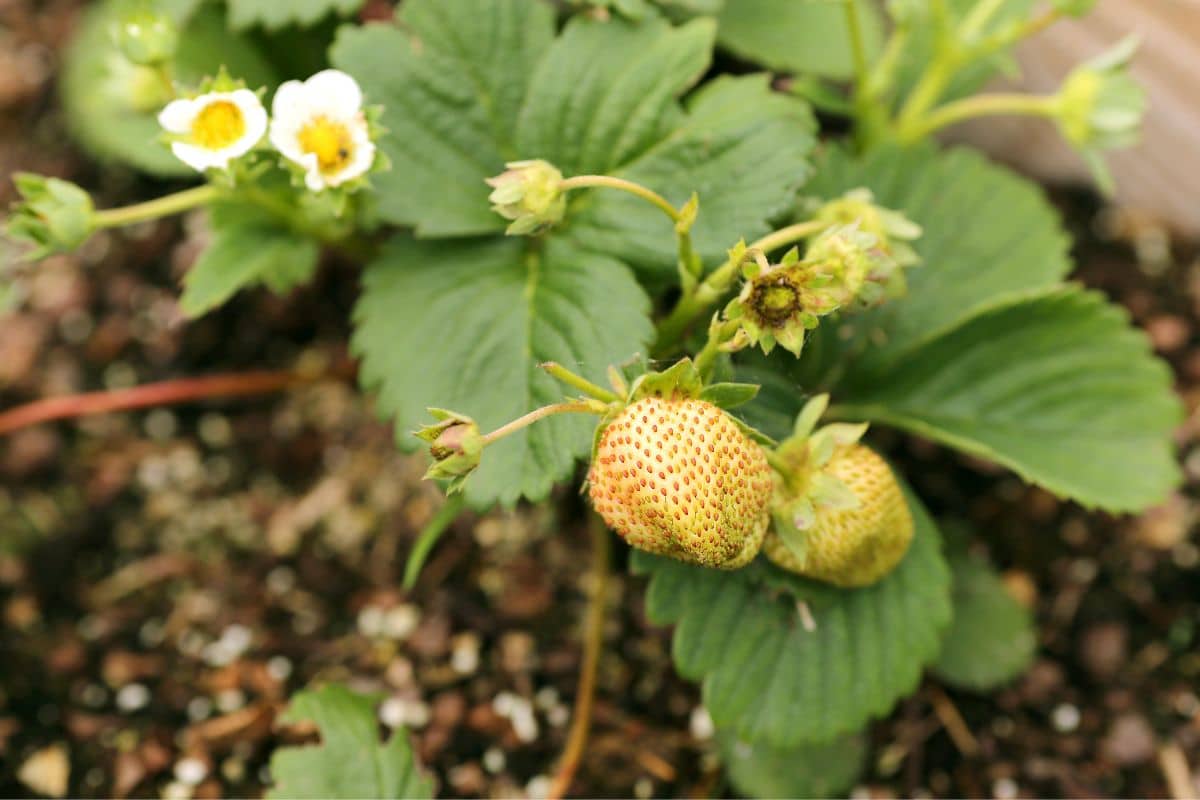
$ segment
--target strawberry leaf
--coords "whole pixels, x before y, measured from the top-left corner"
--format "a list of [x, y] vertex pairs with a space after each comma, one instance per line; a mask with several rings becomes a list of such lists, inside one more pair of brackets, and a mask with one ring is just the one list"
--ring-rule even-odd
[[1024, 479], [1084, 505], [1112, 511], [1135, 511], [1159, 502], [1181, 480], [1170, 433], [1182, 416], [1167, 365], [1153, 357], [1145, 335], [1129, 326], [1127, 312], [1105, 302], [1101, 294], [1065, 286], [1001, 300], [961, 322], [948, 327], [891, 361], [858, 364], [834, 396], [841, 416], [899, 427], [1011, 468]]
[[277, 293], [283, 293], [311, 279], [317, 265], [319, 248], [313, 240], [294, 233], [254, 207], [233, 203], [222, 203], [212, 210], [214, 230], [211, 242], [185, 276], [180, 305], [184, 313], [191, 317], [198, 317], [222, 304], [239, 290], [262, 284]]
[[[676, 624], [672, 650], [677, 669], [685, 677], [703, 681], [703, 699], [715, 723], [744, 740], [780, 749], [828, 741], [860, 728], [870, 719], [887, 713], [898, 699], [916, 687], [924, 666], [936, 658], [943, 631], [950, 620], [950, 579], [935, 525], [914, 494], [907, 494], [916, 527], [913, 544], [897, 569], [874, 586], [849, 591], [807, 581], [760, 562], [728, 574], [634, 551], [633, 571], [651, 576], [646, 600], [648, 617], [657, 624]], [[806, 600], [815, 628], [809, 631], [795, 598]]]
[[311, 26], [332, 15], [347, 16], [360, 8], [366, 0], [290, 0], [283, 2], [276, 0], [227, 0], [229, 26], [237, 30], [258, 26], [272, 31], [291, 25]]
[[[421, 443], [410, 433], [428, 420], [427, 406], [444, 406], [474, 418], [485, 433], [535, 408], [564, 399], [563, 387], [538, 365], [556, 360], [596, 382], [603, 382], [608, 364], [621, 362], [645, 348], [650, 336], [649, 301], [628, 268], [613, 259], [583, 251], [553, 236], [536, 248], [523, 239], [489, 238], [458, 241], [421, 241], [398, 234], [363, 275], [363, 292], [355, 311], [354, 352], [361, 357], [360, 379], [364, 387], [378, 392], [377, 408], [394, 419], [398, 444], [412, 450]], [[578, 458], [587, 454], [596, 418], [571, 413], [545, 419], [486, 448], [480, 468], [464, 484], [468, 502], [477, 507], [545, 497], [553, 482], [568, 476]]]
[[301, 692], [292, 698], [288, 709], [280, 718], [285, 722], [314, 722], [322, 739], [318, 745], [280, 748], [271, 756], [270, 769], [275, 785], [268, 793], [268, 798], [346, 798], [433, 798], [433, 781], [421, 774], [403, 728], [393, 731], [387, 740], [381, 742], [375, 710], [377, 698], [354, 693], [342, 685], [331, 684]]
[[[842, 79], [853, 77], [854, 67], [850, 37], [843, 4], [819, 0], [727, 0], [719, 17], [718, 44], [743, 59], [780, 71], [815, 74]], [[882, 42], [882, 19], [872, 3], [857, 3], [857, 10], [868, 58], [873, 60]]]
[[867, 751], [866, 741], [860, 736], [839, 737], [827, 743], [801, 745], [780, 749], [758, 743], [742, 741], [728, 731], [718, 730], [717, 740], [729, 780], [740, 794], [750, 797], [767, 798], [810, 798], [843, 796], [855, 783], [865, 762]]
[[983, 691], [998, 687], [1016, 678], [1028, 667], [1035, 653], [1036, 639], [1031, 613], [1016, 601], [992, 567], [981, 559], [965, 555], [951, 556], [954, 616], [944, 641], [942, 651], [933, 669], [945, 681], [959, 687]]

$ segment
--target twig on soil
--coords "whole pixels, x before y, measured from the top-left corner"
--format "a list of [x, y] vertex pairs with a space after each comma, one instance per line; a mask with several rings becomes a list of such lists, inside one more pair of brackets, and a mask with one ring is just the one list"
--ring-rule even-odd
[[979, 751], [978, 742], [969, 729], [961, 715], [949, 697], [938, 686], [930, 686], [930, 693], [931, 704], [935, 713], [956, 747], [963, 756], [970, 757], [977, 755]]
[[320, 370], [306, 369], [219, 374], [204, 377], [170, 380], [123, 389], [47, 398], [13, 408], [0, 414], [0, 436], [37, 424], [57, 420], [190, 402], [202, 399], [266, 394], [313, 383], [326, 378], [350, 379], [355, 371], [353, 364], [344, 361]]
[[567, 743], [557, 771], [546, 796], [547, 800], [560, 800], [568, 790], [581, 760], [590, 725], [599, 656], [602, 648], [606, 597], [610, 571], [610, 548], [609, 533], [597, 516], [591, 515], [588, 526], [592, 544], [593, 578], [587, 611], [583, 660]]
[[1161, 747], [1158, 753], [1159, 764], [1166, 780], [1171, 797], [1175, 800], [1194, 800], [1197, 796], [1189, 766], [1184, 753], [1178, 744], [1171, 742]]

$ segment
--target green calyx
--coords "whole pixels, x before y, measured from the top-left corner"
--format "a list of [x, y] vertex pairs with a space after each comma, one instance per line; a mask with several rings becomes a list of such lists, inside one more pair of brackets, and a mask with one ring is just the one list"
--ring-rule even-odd
[[95, 209], [90, 195], [80, 187], [68, 181], [29, 173], [16, 173], [14, 183], [22, 198], [12, 206], [4, 231], [11, 239], [34, 246], [28, 257], [35, 260], [54, 253], [69, 252], [79, 247], [95, 229]]
[[845, 510], [858, 507], [859, 499], [845, 483], [824, 471], [838, 449], [856, 444], [867, 431], [867, 424], [832, 423], [817, 429], [817, 423], [828, 407], [829, 395], [819, 395], [809, 400], [797, 417], [791, 436], [779, 444], [769, 458], [776, 474], [776, 485], [772, 500], [771, 511], [775, 530], [780, 538], [800, 561], [804, 560], [806, 531], [814, 525], [818, 509]]
[[445, 409], [429, 408], [430, 413], [438, 422], [420, 429], [413, 434], [430, 445], [429, 451], [434, 461], [425, 474], [426, 479], [448, 479], [447, 493], [452, 494], [461, 490], [467, 478], [479, 465], [485, 444], [483, 437], [475, 421], [469, 417]]
[[566, 197], [562, 188], [563, 176], [559, 170], [547, 161], [539, 159], [509, 162], [506, 171], [485, 181], [493, 189], [488, 198], [495, 212], [512, 221], [506, 230], [508, 235], [528, 235], [538, 233], [561, 221], [566, 212]]
[[900, 212], [877, 205], [873, 194], [868, 188], [857, 188], [832, 201], [814, 205], [813, 219], [827, 222], [832, 227], [857, 225], [858, 230], [875, 238], [874, 245], [894, 262], [897, 268], [909, 267], [919, 263], [920, 259], [910, 243], [922, 236], [922, 228]]

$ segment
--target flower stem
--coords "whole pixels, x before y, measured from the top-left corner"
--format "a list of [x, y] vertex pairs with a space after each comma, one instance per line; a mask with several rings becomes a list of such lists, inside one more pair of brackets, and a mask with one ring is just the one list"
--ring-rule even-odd
[[672, 204], [659, 194], [648, 188], [634, 182], [612, 176], [600, 175], [581, 175], [569, 178], [563, 181], [560, 187], [564, 192], [574, 189], [603, 187], [621, 190], [637, 196], [648, 201], [660, 209], [674, 222], [679, 220], [679, 212]]
[[580, 763], [589, 730], [595, 691], [599, 657], [603, 646], [603, 640], [606, 594], [610, 575], [610, 544], [608, 532], [597, 516], [591, 515], [588, 527], [592, 545], [593, 577], [586, 615], [583, 660], [567, 743], [552, 783], [546, 795], [547, 800], [560, 800], [568, 790]]
[[95, 228], [100, 229], [118, 227], [156, 219], [208, 204], [217, 198], [221, 192], [214, 185], [206, 184], [145, 202], [123, 207], [98, 211], [94, 214]]
[[557, 362], [546, 362], [538, 365], [553, 377], [581, 391], [589, 396], [606, 403], [616, 402], [621, 399], [618, 395], [572, 372]]
[[1022, 115], [1052, 117], [1057, 113], [1057, 97], [1052, 95], [1041, 96], [1016, 93], [992, 93], [972, 96], [943, 105], [898, 131], [900, 142], [914, 142], [943, 128], [971, 118], [1000, 115]]
[[603, 414], [608, 408], [594, 400], [580, 400], [547, 405], [530, 412], [498, 428], [482, 437], [485, 446], [495, 442], [544, 418], [563, 413], [580, 413]]
[[[716, 303], [728, 289], [741, 265], [727, 259], [690, 293], [683, 296], [669, 315], [660, 323], [654, 351], [659, 354], [676, 346], [688, 329]], [[827, 221], [811, 220], [782, 228], [761, 238], [749, 246], [750, 250], [757, 249], [768, 252], [804, 239], [822, 231], [830, 225]]]
[[411, 550], [404, 568], [403, 584], [404, 590], [411, 590], [416, 583], [428, 555], [445, 531], [458, 516], [465, 504], [464, 496], [460, 493], [448, 495], [443, 506], [438, 510], [425, 526]]

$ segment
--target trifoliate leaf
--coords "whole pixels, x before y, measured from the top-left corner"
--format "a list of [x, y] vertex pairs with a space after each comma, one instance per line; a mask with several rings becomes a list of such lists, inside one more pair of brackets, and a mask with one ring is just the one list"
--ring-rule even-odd
[[[835, 78], [850, 78], [855, 70], [844, 2], [830, 2], [826, 0], [728, 0], [719, 16], [718, 44], [744, 59], [781, 71], [815, 74]], [[871, 62], [881, 47], [883, 24], [874, 3], [858, 2], [857, 7], [867, 61]]]
[[726, 730], [718, 730], [717, 739], [723, 763], [730, 781], [741, 795], [758, 798], [822, 798], [843, 796], [856, 782], [866, 759], [867, 747], [863, 737], [856, 735], [841, 737], [827, 743], [800, 745], [783, 749], [772, 748], [764, 744], [742, 741]]
[[835, 394], [841, 416], [896, 426], [1011, 468], [1024, 479], [1088, 506], [1113, 511], [1135, 511], [1161, 501], [1180, 479], [1170, 433], [1182, 416], [1168, 367], [1153, 356], [1146, 336], [1129, 326], [1127, 312], [1106, 302], [1100, 294], [1068, 285], [1001, 300], [957, 324], [942, 328], [925, 342], [854, 367]]
[[[449, 407], [474, 418], [485, 433], [542, 405], [564, 400], [564, 388], [538, 365], [554, 360], [596, 382], [604, 382], [607, 365], [623, 362], [644, 349], [651, 334], [648, 299], [626, 266], [610, 258], [582, 251], [552, 236], [539, 248], [533, 240], [501, 238], [460, 241], [415, 241], [399, 234], [363, 275], [363, 292], [355, 311], [354, 352], [362, 359], [360, 373], [363, 387], [378, 392], [377, 407], [385, 415], [394, 416], [398, 443], [409, 450], [419, 444], [409, 433], [428, 421], [427, 406]], [[571, 413], [547, 418], [486, 448], [480, 468], [465, 482], [468, 502], [478, 507], [544, 497], [554, 482], [568, 476], [577, 458], [587, 454], [596, 418]]]
[[256, 25], [273, 31], [290, 25], [311, 26], [332, 15], [347, 16], [358, 10], [366, 0], [288, 0], [284, 2], [277, 0], [227, 0], [229, 25], [239, 31]]
[[964, 688], [984, 691], [1003, 685], [1020, 675], [1032, 661], [1036, 646], [1036, 637], [1031, 613], [1014, 598], [994, 570], [983, 560], [965, 554], [951, 557], [953, 618], [944, 640], [941, 654], [932, 669], [948, 683]]
[[[162, 142], [157, 113], [172, 98], [159, 74], [149, 67], [136, 66], [124, 58], [112, 43], [111, 32], [120, 3], [111, 0], [88, 7], [78, 33], [65, 54], [61, 84], [62, 100], [72, 134], [98, 159], [119, 161], [152, 174], [166, 176], [195, 174], [192, 169], [178, 160]], [[250, 87], [273, 85], [276, 80], [275, 72], [254, 43], [227, 31], [222, 9], [206, 4], [197, 9], [196, 0], [173, 0], [163, 3], [163, 10], [176, 20], [181, 29], [173, 77], [182, 84], [196, 84], [206, 76], [213, 76], [223, 64], [233, 77], [244, 79]]]
[[[680, 206], [698, 191], [701, 209], [693, 234], [698, 252], [709, 262], [722, 259], [731, 242], [767, 231], [767, 219], [785, 210], [795, 189], [810, 172], [806, 157], [813, 143], [814, 122], [805, 102], [770, 91], [766, 75], [720, 79], [698, 92], [685, 111], [677, 100], [708, 68], [714, 33], [712, 19], [699, 19], [675, 29], [656, 16], [639, 21], [573, 17], [556, 39], [551, 6], [537, 0], [407, 0], [401, 13], [404, 29], [377, 25], [342, 29], [330, 55], [334, 64], [358, 78], [371, 102], [384, 104], [382, 148], [395, 165], [392, 171], [372, 179], [380, 191], [380, 210], [387, 221], [415, 226], [418, 236], [456, 236], [503, 231], [506, 221], [490, 209], [484, 179], [499, 174], [508, 161], [546, 159], [568, 176], [601, 172], [642, 182]], [[571, 236], [587, 247], [669, 277], [675, 273], [675, 237], [671, 221], [641, 200], [611, 189], [572, 191], [567, 219], [556, 234]]]
[[216, 206], [212, 211], [213, 239], [184, 278], [184, 290], [180, 300], [181, 310], [190, 317], [198, 317], [223, 304], [239, 290], [262, 284], [275, 292], [283, 293], [311, 279], [317, 267], [319, 248], [313, 240], [296, 234], [257, 209], [241, 204], [227, 203]]
[[298, 693], [292, 698], [288, 709], [280, 719], [285, 722], [311, 722], [316, 724], [321, 740], [317, 745], [281, 748], [272, 755], [270, 769], [274, 786], [268, 793], [269, 798], [295, 800], [326, 798], [334, 800], [352, 800], [358, 798], [433, 798], [433, 782], [420, 772], [404, 729], [394, 729], [386, 741], [381, 741], [375, 708], [378, 699], [352, 692], [342, 685], [331, 684]]
[[[886, 714], [898, 699], [914, 689], [924, 666], [936, 657], [950, 614], [950, 581], [935, 525], [914, 494], [907, 494], [917, 531], [909, 551], [895, 571], [871, 587], [848, 590], [808, 581], [760, 561], [728, 574], [634, 551], [633, 570], [651, 576], [646, 600], [648, 617], [657, 624], [676, 624], [672, 650], [677, 669], [684, 677], [703, 681], [703, 700], [715, 723], [744, 740], [779, 748], [829, 741], [860, 728], [871, 718]], [[808, 601], [809, 621], [796, 605], [797, 595]], [[810, 631], [805, 621], [816, 623]]]

